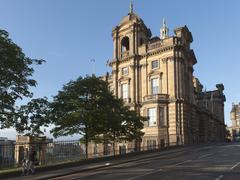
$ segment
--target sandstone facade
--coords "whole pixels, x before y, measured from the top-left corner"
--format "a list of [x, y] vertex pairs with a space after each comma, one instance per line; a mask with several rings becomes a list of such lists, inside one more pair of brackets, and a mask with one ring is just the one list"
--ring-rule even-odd
[[231, 132], [230, 132], [232, 136], [232, 140], [235, 141], [240, 141], [240, 103], [238, 104], [232, 104], [232, 109], [230, 115], [230, 116], [232, 123], [232, 127], [230, 128]]
[[[112, 33], [114, 49], [112, 60], [109, 62], [112, 72], [104, 77], [110, 83], [110, 88], [117, 97], [122, 98], [127, 106], [138, 111], [143, 116], [148, 116], [149, 120], [146, 122], [143, 130], [145, 134], [140, 144], [141, 147], [149, 149], [171, 145], [182, 144], [191, 144], [212, 141], [222, 141], [224, 138], [224, 131], [225, 127], [224, 118], [224, 108], [225, 96], [223, 92], [224, 87], [221, 83], [216, 85], [217, 90], [209, 91], [204, 91], [202, 85], [199, 81], [193, 74], [194, 70], [194, 66], [197, 62], [194, 52], [191, 46], [193, 39], [192, 35], [187, 26], [179, 27], [174, 30], [174, 35], [169, 36], [169, 30], [166, 25], [165, 20], [160, 31], [160, 37], [152, 37], [151, 31], [137, 15], [131, 10], [127, 16], [123, 17], [119, 25], [113, 28]], [[134, 147], [130, 142], [124, 144], [125, 148]]]

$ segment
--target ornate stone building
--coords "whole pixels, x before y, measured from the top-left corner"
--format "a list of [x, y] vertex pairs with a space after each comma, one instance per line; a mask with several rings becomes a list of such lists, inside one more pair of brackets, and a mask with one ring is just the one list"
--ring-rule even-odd
[[240, 141], [240, 103], [238, 104], [234, 104], [233, 102], [232, 107], [232, 109], [230, 113], [231, 121], [232, 121], [232, 125], [231, 130], [233, 132], [230, 132], [232, 136], [232, 140], [235, 141]]
[[160, 31], [160, 37], [152, 37], [151, 30], [146, 26], [141, 18], [134, 13], [131, 5], [129, 14], [123, 17], [119, 24], [113, 28], [112, 33], [114, 48], [113, 57], [109, 64], [113, 71], [105, 77], [108, 81], [111, 89], [116, 96], [123, 99], [126, 105], [136, 110], [143, 116], [148, 116], [149, 120], [146, 122], [143, 130], [145, 134], [140, 145], [149, 149], [174, 144], [188, 144], [212, 141], [220, 141], [224, 139], [224, 105], [225, 97], [223, 93], [224, 86], [221, 84], [216, 85], [217, 89], [212, 91], [202, 91], [203, 87], [199, 81], [193, 74], [194, 70], [194, 66], [197, 62], [194, 52], [191, 48], [191, 44], [193, 41], [192, 35], [187, 26], [179, 27], [174, 30], [174, 35], [169, 35], [169, 31], [164, 20], [163, 25]]

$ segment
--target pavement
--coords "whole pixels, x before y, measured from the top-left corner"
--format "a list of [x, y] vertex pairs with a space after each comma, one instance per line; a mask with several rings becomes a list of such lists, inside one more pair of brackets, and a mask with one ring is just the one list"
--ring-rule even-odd
[[15, 178], [11, 178], [11, 180], [22, 180], [20, 179], [29, 180], [51, 179], [58, 180], [66, 180], [70, 179], [74, 180], [81, 179], [105, 179], [118, 180], [122, 179], [126, 180], [143, 179], [189, 180], [229, 180], [240, 180], [240, 144], [226, 144], [197, 145], [197, 146], [182, 147], [159, 152], [155, 152], [144, 154], [140, 154], [132, 157], [114, 160], [106, 160], [99, 162], [68, 168], [36, 173], [38, 174], [27, 176], [20, 176]]

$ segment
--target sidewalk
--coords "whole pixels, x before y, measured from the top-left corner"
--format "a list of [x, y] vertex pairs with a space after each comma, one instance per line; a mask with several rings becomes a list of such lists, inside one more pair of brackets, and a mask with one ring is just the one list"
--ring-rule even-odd
[[118, 156], [106, 159], [103, 159], [97, 162], [92, 162], [84, 164], [83, 164], [79, 162], [79, 165], [72, 167], [59, 168], [54, 170], [49, 170], [46, 168], [43, 172], [41, 169], [40, 173], [37, 168], [36, 170], [36, 174], [27, 176], [21, 176], [21, 174], [19, 171], [19, 175], [15, 173], [11, 176], [8, 175], [7, 178], [0, 175], [0, 179], [4, 179], [19, 180], [38, 180], [49, 179], [71, 174], [79, 172], [82, 172], [96, 169], [105, 168], [105, 167], [117, 165], [139, 160], [139, 159], [143, 160], [142, 159], [159, 156], [163, 156], [169, 154], [186, 151], [187, 150], [192, 147], [176, 147], [172, 148], [166, 149], [159, 151], [146, 152], [127, 154], [123, 156]]

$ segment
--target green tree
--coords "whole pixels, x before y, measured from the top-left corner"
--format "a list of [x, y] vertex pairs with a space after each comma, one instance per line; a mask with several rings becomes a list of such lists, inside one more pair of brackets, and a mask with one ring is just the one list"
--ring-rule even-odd
[[122, 130], [123, 130], [122, 134], [124, 134], [123, 139], [123, 140], [128, 141], [135, 141], [135, 150], [137, 150], [138, 146], [138, 142], [139, 144], [144, 134], [142, 131], [142, 130], [144, 126], [144, 121], [147, 121], [147, 118], [142, 116], [138, 114], [135, 110], [125, 109], [124, 117], [124, 121], [122, 124]]
[[49, 107], [49, 103], [46, 97], [44, 98], [33, 99], [25, 105], [20, 106], [16, 111], [17, 112], [15, 117], [16, 131], [22, 134], [32, 136], [36, 136], [43, 135], [45, 131], [41, 128], [47, 127], [49, 127], [48, 126], [50, 122], [48, 118]]
[[37, 82], [31, 78], [33, 74], [34, 70], [32, 66], [34, 64], [42, 64], [45, 60], [40, 60], [32, 59], [28, 57], [23, 53], [22, 49], [9, 38], [9, 34], [5, 31], [0, 29], [0, 129], [7, 128], [13, 126], [14, 124], [13, 118], [15, 114], [15, 104], [16, 100], [21, 99], [24, 97], [32, 97], [32, 94], [29, 89], [32, 86], [36, 86]]
[[80, 77], [75, 81], [71, 81], [67, 84], [62, 89], [54, 99], [50, 106], [50, 119], [56, 125], [51, 131], [55, 137], [77, 134], [83, 135], [81, 142], [85, 143], [86, 151], [86, 157], [88, 157], [88, 144], [91, 140], [97, 143], [113, 143], [114, 151], [115, 154], [115, 146], [116, 142], [124, 141], [126, 140], [130, 141], [141, 138], [143, 134], [141, 130], [143, 127], [143, 117], [138, 116], [135, 111], [131, 111], [128, 107], [124, 106], [122, 99], [117, 99], [109, 90], [108, 83], [94, 76], [88, 76], [85, 78]]
[[101, 134], [102, 124], [104, 117], [102, 111], [103, 107], [102, 103], [104, 98], [111, 94], [108, 90], [107, 83], [94, 76], [88, 76], [85, 78], [80, 77], [75, 81], [70, 81], [68, 84], [64, 85], [63, 90], [59, 91], [57, 96], [55, 96], [53, 101], [51, 105], [50, 117], [55, 126], [51, 131], [55, 137], [63, 136], [68, 135], [79, 134], [83, 136], [83, 142], [85, 143], [86, 151], [86, 157], [88, 157], [88, 143], [93, 140], [97, 139], [99, 134]]
[[106, 138], [103, 140], [107, 142], [112, 142], [113, 146], [113, 152], [115, 156], [115, 144], [119, 142], [126, 141], [133, 141], [133, 140], [137, 141], [141, 140], [141, 137], [145, 134], [140, 130], [142, 130], [144, 126], [143, 122], [147, 119], [137, 114], [138, 113], [134, 110], [130, 110], [128, 106], [124, 106], [122, 99], [116, 99], [111, 101], [112, 103], [109, 108], [112, 109], [107, 111], [110, 112], [110, 113], [107, 119], [105, 127], [104, 136], [102, 137]]
[[113, 153], [115, 156], [115, 144], [121, 140], [124, 134], [123, 133], [123, 125], [125, 112], [122, 110], [127, 108], [125, 107], [123, 102], [122, 99], [118, 99], [114, 97], [111, 98], [107, 100], [109, 101], [104, 105], [104, 109], [105, 121], [103, 121], [103, 132], [101, 136], [102, 138], [102, 143], [106, 144], [111, 143], [113, 144]]

